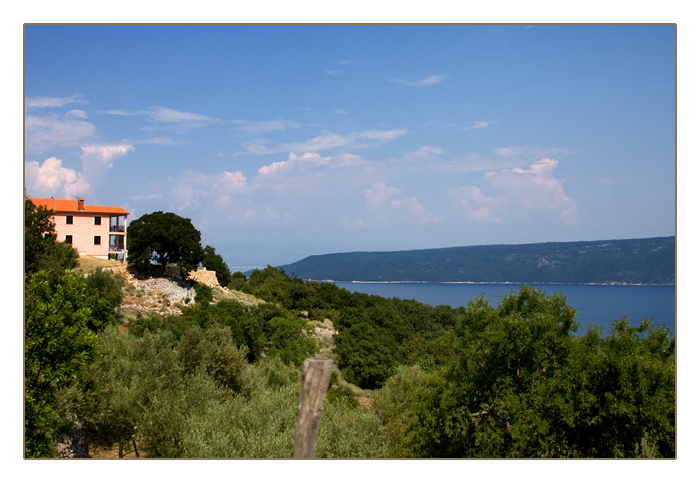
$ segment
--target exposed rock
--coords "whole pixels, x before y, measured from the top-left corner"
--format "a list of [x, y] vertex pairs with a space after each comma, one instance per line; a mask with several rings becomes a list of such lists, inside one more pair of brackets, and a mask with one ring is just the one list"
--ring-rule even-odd
[[73, 432], [66, 440], [58, 445], [58, 458], [90, 458], [88, 447], [87, 433], [82, 428], [79, 422], [76, 422]]
[[210, 271], [203, 267], [200, 267], [196, 270], [190, 271], [188, 275], [188, 279], [192, 280], [198, 283], [206, 285], [212, 288], [221, 288], [217, 279], [215, 271]]

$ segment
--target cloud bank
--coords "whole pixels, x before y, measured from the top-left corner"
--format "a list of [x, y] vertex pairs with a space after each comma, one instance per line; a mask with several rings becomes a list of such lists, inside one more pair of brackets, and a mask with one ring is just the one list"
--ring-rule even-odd
[[463, 186], [448, 189], [448, 195], [471, 221], [498, 223], [503, 221], [516, 222], [528, 222], [542, 218], [556, 219], [565, 224], [572, 224], [576, 222], [577, 208], [575, 201], [566, 194], [563, 187], [563, 181], [554, 177], [553, 172], [559, 162], [549, 158], [545, 158], [532, 164], [526, 169], [521, 168], [505, 169], [497, 171], [487, 171], [483, 178], [494, 194], [488, 195], [478, 186]]

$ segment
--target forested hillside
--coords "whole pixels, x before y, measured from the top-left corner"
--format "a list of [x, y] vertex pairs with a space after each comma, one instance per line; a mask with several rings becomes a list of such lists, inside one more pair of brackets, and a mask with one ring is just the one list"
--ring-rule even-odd
[[[50, 213], [25, 204], [24, 453], [27, 458], [64, 456], [71, 440], [85, 440], [91, 456], [169, 458], [291, 458], [301, 385], [301, 366], [305, 358], [323, 356], [335, 363], [319, 428], [316, 456], [320, 458], [503, 458], [527, 457], [590, 458], [676, 457], [675, 339], [665, 327], [647, 319], [634, 328], [625, 318], [612, 322], [609, 336], [593, 325], [582, 337], [577, 336], [576, 312], [563, 295], [523, 286], [507, 295], [494, 307], [482, 296], [459, 308], [353, 293], [334, 284], [301, 279], [270, 266], [250, 274], [232, 273], [227, 288], [194, 285], [194, 300], [173, 302], [177, 311], [160, 312], [161, 303], [148, 304], [153, 309], [130, 316], [122, 302], [147, 284], [129, 288], [127, 280], [98, 269], [86, 275], [73, 272], [79, 255], [69, 245], [55, 242]], [[221, 296], [231, 288], [255, 299], [253, 304]]]
[[493, 245], [387, 252], [354, 252], [312, 256], [282, 267], [287, 272], [305, 279], [343, 281], [393, 281], [571, 283], [675, 284], [675, 237], [656, 238], [507, 245]]

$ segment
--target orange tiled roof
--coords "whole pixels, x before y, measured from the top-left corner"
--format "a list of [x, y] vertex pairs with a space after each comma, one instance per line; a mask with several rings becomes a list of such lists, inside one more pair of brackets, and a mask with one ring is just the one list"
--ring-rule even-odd
[[37, 206], [43, 205], [49, 210], [53, 209], [57, 213], [73, 212], [80, 213], [92, 213], [105, 214], [126, 215], [130, 213], [121, 207], [113, 206], [84, 205], [84, 209], [81, 211], [78, 210], [78, 201], [74, 199], [62, 199], [40, 198], [28, 198]]

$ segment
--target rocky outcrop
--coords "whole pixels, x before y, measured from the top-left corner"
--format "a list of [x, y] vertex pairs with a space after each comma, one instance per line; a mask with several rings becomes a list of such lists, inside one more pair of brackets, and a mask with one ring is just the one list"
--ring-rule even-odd
[[204, 267], [200, 267], [196, 270], [190, 271], [187, 278], [201, 284], [206, 285], [212, 288], [221, 288], [218, 281], [215, 271], [209, 271]]

